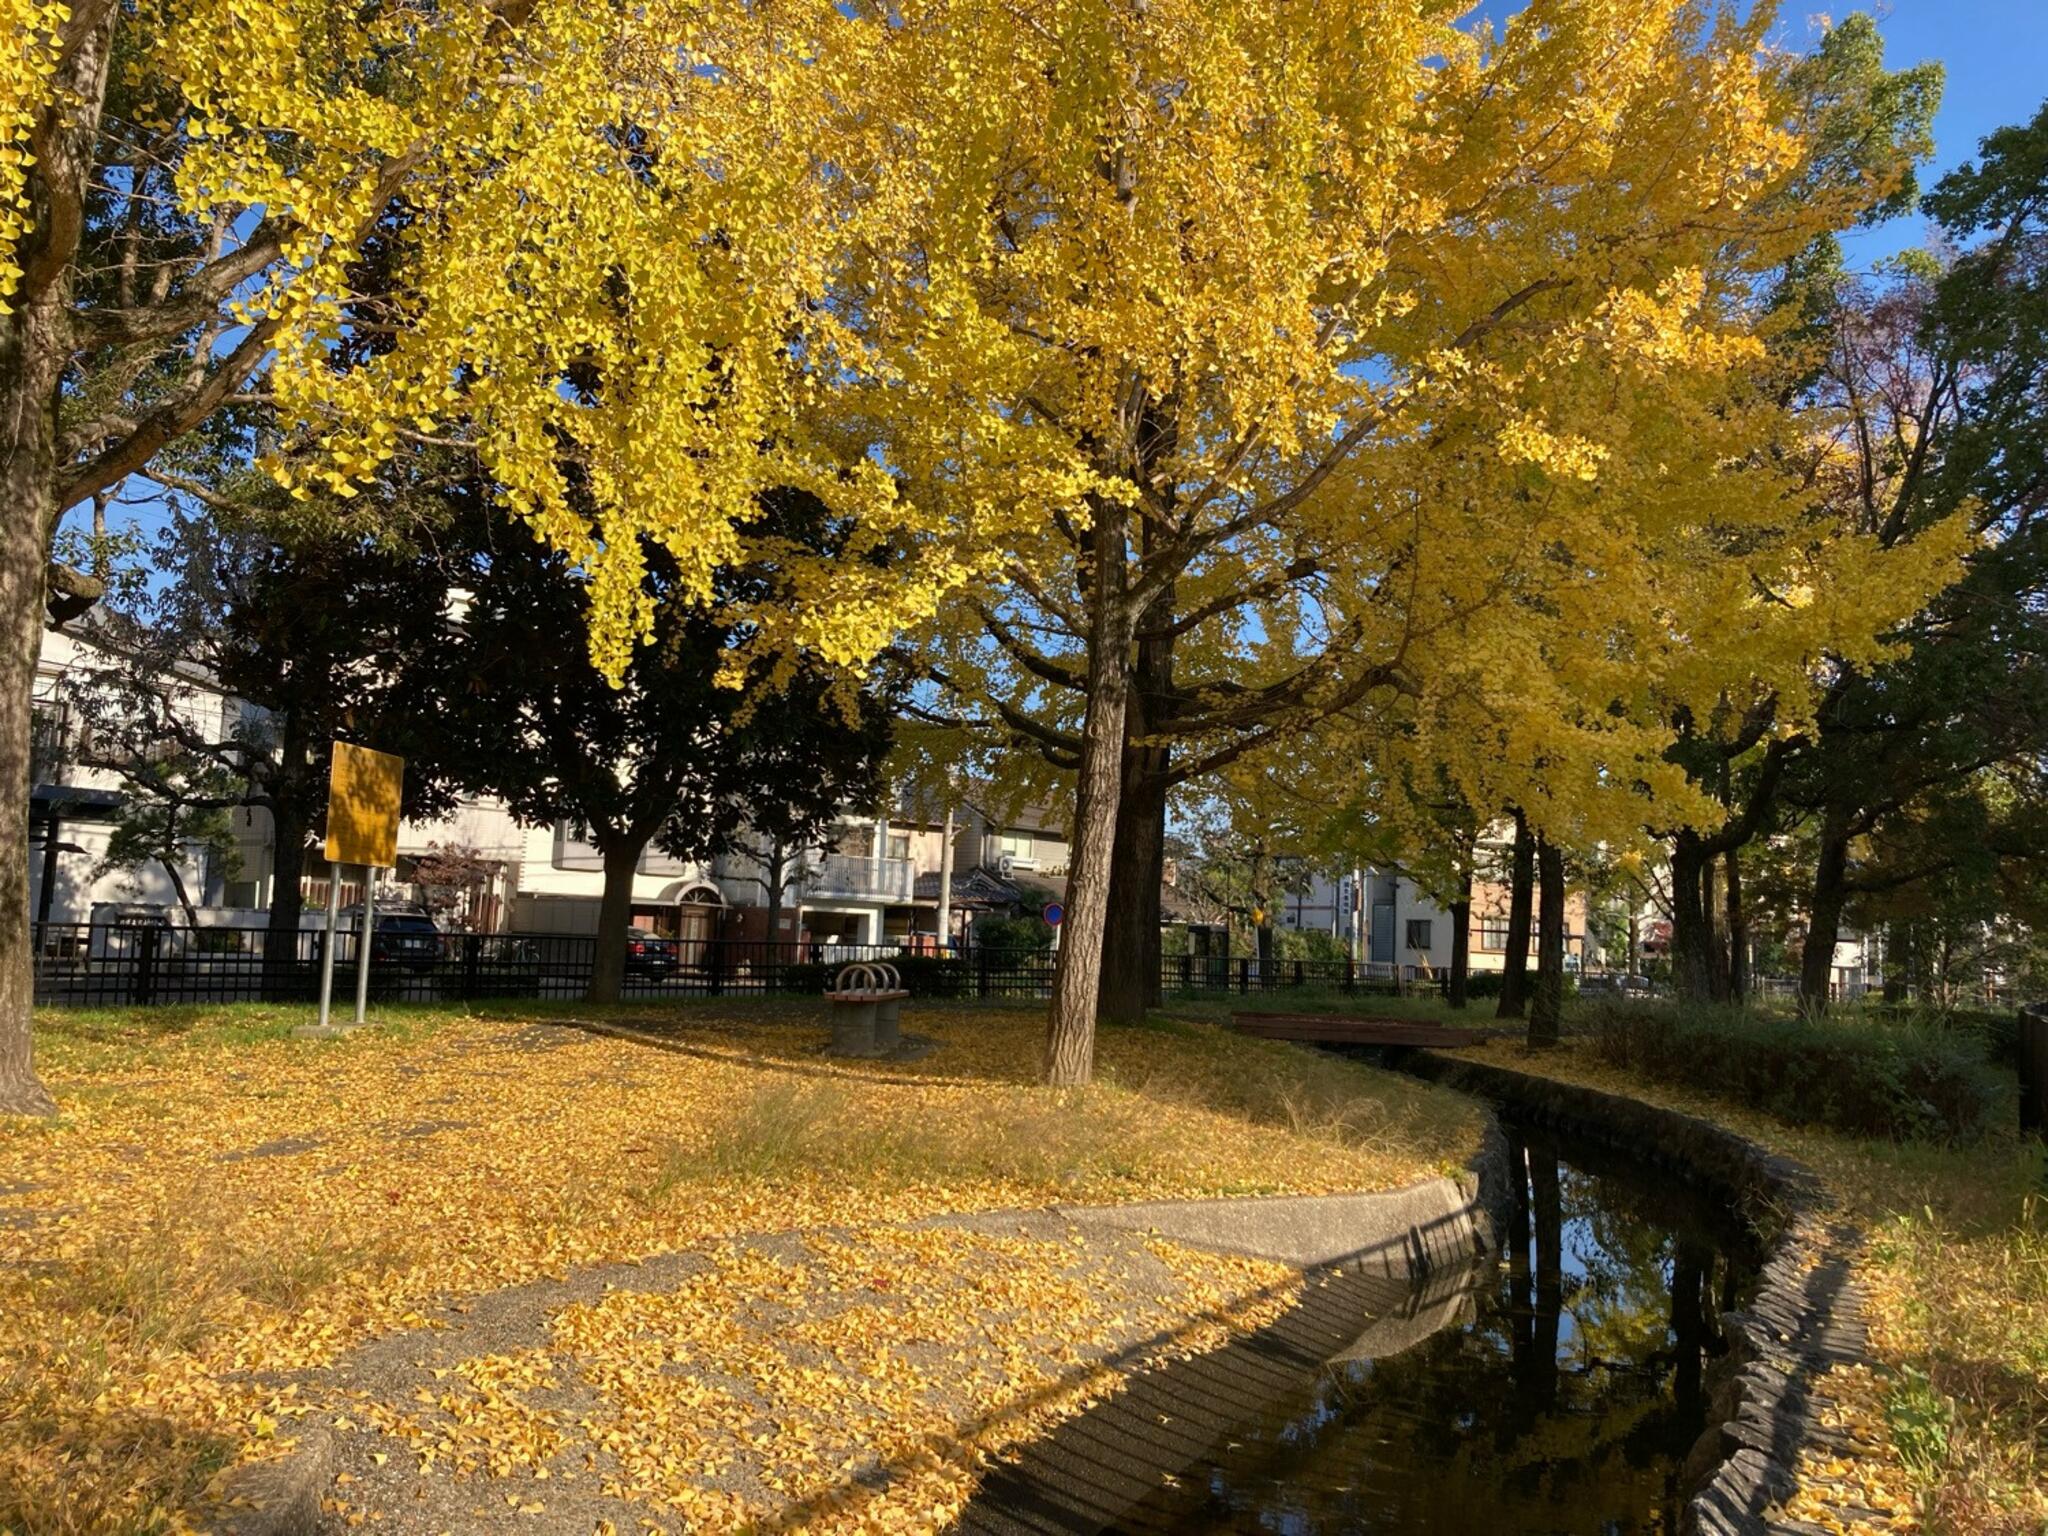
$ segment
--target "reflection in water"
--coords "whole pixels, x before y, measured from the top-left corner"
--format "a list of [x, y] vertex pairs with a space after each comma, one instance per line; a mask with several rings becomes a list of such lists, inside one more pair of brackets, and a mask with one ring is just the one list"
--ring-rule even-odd
[[[1476, 1310], [1460, 1315], [1458, 1298], [1409, 1303], [1407, 1327], [1385, 1317], [1298, 1389], [1260, 1412], [1106, 1528], [1125, 1531], [1612, 1533], [1676, 1530], [1680, 1466], [1704, 1426], [1703, 1367], [1723, 1346], [1718, 1319], [1748, 1280], [1749, 1266], [1732, 1225], [1665, 1182], [1561, 1153], [1555, 1142], [1535, 1133], [1515, 1138], [1510, 1157], [1527, 1175], [1516, 1184], [1503, 1261], [1476, 1280]], [[1427, 1336], [1413, 1323], [1433, 1317], [1448, 1325]]]

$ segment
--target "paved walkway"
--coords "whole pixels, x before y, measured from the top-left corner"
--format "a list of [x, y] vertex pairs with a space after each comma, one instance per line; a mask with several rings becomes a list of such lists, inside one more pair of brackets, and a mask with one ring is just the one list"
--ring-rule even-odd
[[1155, 1236], [1038, 1210], [833, 1232], [773, 1234], [496, 1292], [288, 1383], [308, 1408], [298, 1426], [322, 1491], [324, 1525], [402, 1533], [667, 1531], [937, 1529], [973, 1494], [978, 1456], [1030, 1441], [1114, 1392], [1122, 1372], [1212, 1349], [1288, 1310], [1300, 1290], [1299, 1275], [1277, 1264], [1189, 1250]]

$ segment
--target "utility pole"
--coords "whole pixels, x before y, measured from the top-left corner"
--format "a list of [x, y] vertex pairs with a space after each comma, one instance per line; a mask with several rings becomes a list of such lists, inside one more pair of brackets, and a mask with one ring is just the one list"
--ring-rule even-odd
[[939, 873], [937, 923], [940, 951], [945, 952], [952, 948], [951, 931], [951, 898], [950, 889], [953, 869], [955, 826], [953, 810], [949, 806], [944, 815]]

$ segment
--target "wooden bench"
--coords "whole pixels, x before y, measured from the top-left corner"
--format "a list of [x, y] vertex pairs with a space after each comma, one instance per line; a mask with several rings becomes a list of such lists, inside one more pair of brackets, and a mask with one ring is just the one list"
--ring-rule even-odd
[[1399, 1019], [1376, 1019], [1334, 1014], [1236, 1013], [1232, 1014], [1234, 1028], [1241, 1033], [1262, 1038], [1304, 1042], [1391, 1046], [1428, 1046], [1453, 1047], [1475, 1044], [1483, 1038], [1482, 1031]]

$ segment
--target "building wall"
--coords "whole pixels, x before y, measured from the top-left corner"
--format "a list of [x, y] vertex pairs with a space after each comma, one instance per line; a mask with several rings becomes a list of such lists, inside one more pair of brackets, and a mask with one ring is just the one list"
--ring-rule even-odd
[[[114, 829], [110, 813], [60, 815], [55, 876], [44, 891], [45, 851], [40, 827], [30, 851], [29, 894], [31, 916], [42, 913], [46, 893], [52, 923], [84, 923], [109, 906], [139, 906], [178, 911], [175, 889], [166, 871], [156, 862], [112, 871], [101, 868]], [[119, 775], [74, 763], [79, 727], [61, 697], [61, 682], [68, 673], [111, 667], [114, 659], [69, 632], [44, 630], [34, 686], [34, 702], [44, 750], [35, 766], [40, 781], [71, 788], [115, 792], [122, 788]], [[244, 893], [247, 874], [233, 875], [227, 868], [212, 868], [196, 848], [179, 865], [179, 874], [194, 905], [219, 905]], [[176, 703], [180, 715], [196, 730], [222, 733], [240, 713], [240, 706], [197, 684]], [[267, 822], [235, 816], [244, 865], [263, 859]]]
[[[1362, 916], [1363, 939], [1355, 945], [1362, 960], [1441, 970], [1450, 966], [1455, 935], [1449, 912], [1425, 894], [1414, 880], [1397, 872], [1370, 868], [1363, 871], [1363, 903], [1358, 902], [1353, 876], [1317, 873], [1301, 895], [1290, 894], [1275, 904], [1275, 923], [1290, 929], [1327, 932], [1344, 944], [1352, 944]], [[1504, 967], [1504, 929], [1510, 894], [1506, 884], [1481, 881], [1474, 883], [1469, 940], [1469, 967], [1474, 971], [1498, 971]], [[1597, 948], [1588, 937], [1589, 906], [1584, 891], [1570, 891], [1566, 903], [1567, 951], [1577, 964], [1598, 962]], [[1409, 942], [1423, 933], [1411, 931], [1411, 924], [1426, 929], [1427, 943], [1419, 945]]]
[[[406, 862], [438, 846], [468, 850], [499, 868], [491, 894], [506, 926], [544, 932], [593, 932], [604, 885], [601, 860], [586, 843], [553, 827], [523, 827], [495, 800], [476, 796], [440, 818], [401, 822], [397, 851]], [[108, 902], [175, 910], [170, 881], [157, 866], [100, 874], [97, 869], [112, 828], [106, 819], [63, 822], [59, 840], [81, 851], [61, 853], [50, 891], [53, 921], [85, 921]], [[816, 935], [872, 943], [889, 936], [936, 933], [937, 900], [914, 900], [914, 881], [902, 890], [814, 892], [795, 882], [785, 891], [784, 906]], [[1051, 814], [1035, 809], [992, 821], [965, 803], [956, 808], [953, 865], [956, 872], [1000, 868], [1007, 848], [1021, 872], [1059, 880], [1068, 865], [1066, 836]], [[234, 912], [257, 922], [276, 894], [273, 828], [268, 811], [253, 806], [231, 812], [240, 858], [237, 871], [210, 870], [195, 856], [181, 870], [195, 901], [218, 913]], [[766, 907], [760, 871], [739, 853], [708, 867], [655, 854], [645, 859], [633, 882], [636, 917], [655, 920], [686, 896], [713, 890], [728, 907]], [[875, 818], [848, 816], [827, 842], [857, 860], [879, 855], [906, 862], [914, 875], [936, 875], [945, 861], [944, 817], [899, 815], [886, 819], [879, 850]], [[69, 633], [46, 633], [36, 693], [51, 713], [65, 673], [96, 664], [92, 648]], [[196, 678], [181, 707], [208, 733], [223, 733], [236, 718], [261, 714]], [[318, 922], [332, 874], [314, 849], [303, 871], [310, 921]], [[120, 792], [118, 774], [53, 766], [50, 781], [75, 787]], [[377, 874], [381, 901], [411, 896], [388, 871]], [[338, 871], [344, 905], [360, 900], [360, 874]], [[32, 869], [31, 900], [41, 896], [42, 861]]]

